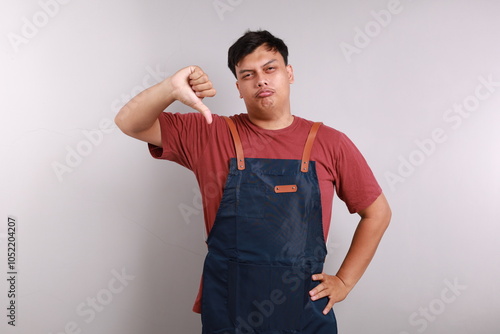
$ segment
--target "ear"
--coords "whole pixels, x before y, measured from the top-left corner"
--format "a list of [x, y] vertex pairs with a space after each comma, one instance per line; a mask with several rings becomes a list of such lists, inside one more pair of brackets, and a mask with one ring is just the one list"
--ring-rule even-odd
[[294, 74], [292, 65], [288, 64], [290, 65], [287, 65], [287, 71], [289, 79], [289, 83], [291, 84], [294, 83]]
[[239, 83], [240, 82], [236, 81], [236, 86], [240, 94], [239, 97], [242, 98], [243, 98], [243, 97], [240, 90]]

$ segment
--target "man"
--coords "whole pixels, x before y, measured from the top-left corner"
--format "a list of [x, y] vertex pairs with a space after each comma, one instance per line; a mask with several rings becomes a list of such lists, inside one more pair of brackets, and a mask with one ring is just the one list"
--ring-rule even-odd
[[[133, 98], [117, 115], [116, 123], [124, 133], [148, 143], [152, 155], [156, 158], [172, 160], [192, 170], [197, 177], [203, 200], [205, 221], [208, 234], [208, 254], [205, 262], [201, 287], [194, 309], [202, 314], [203, 333], [337, 333], [337, 328], [332, 306], [346, 297], [367, 268], [390, 221], [390, 208], [370, 169], [357, 149], [345, 135], [331, 128], [292, 115], [290, 108], [290, 86], [294, 81], [293, 68], [288, 63], [288, 50], [283, 41], [266, 31], [248, 31], [229, 49], [228, 65], [235, 76], [237, 89], [246, 106], [247, 113], [226, 118], [215, 115], [201, 102], [203, 98], [215, 96], [216, 92], [207, 75], [198, 66], [189, 66]], [[323, 273], [334, 188], [351, 213], [357, 212], [361, 218], [347, 255], [336, 275]], [[163, 111], [177, 99], [200, 113], [176, 114]]]

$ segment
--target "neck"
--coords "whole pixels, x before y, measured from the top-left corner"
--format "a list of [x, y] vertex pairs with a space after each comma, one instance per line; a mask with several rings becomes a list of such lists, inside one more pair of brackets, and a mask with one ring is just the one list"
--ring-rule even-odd
[[289, 126], [293, 123], [294, 117], [290, 112], [279, 116], [273, 115], [274, 116], [255, 114], [249, 112], [248, 115], [250, 121], [257, 126], [264, 129], [269, 130], [277, 130], [285, 128]]
[[289, 126], [293, 123], [294, 118], [291, 112], [290, 104], [288, 103], [278, 108], [274, 105], [263, 109], [260, 105], [257, 108], [247, 105], [247, 111], [249, 119], [252, 123], [264, 129], [271, 130], [277, 130], [285, 128]]

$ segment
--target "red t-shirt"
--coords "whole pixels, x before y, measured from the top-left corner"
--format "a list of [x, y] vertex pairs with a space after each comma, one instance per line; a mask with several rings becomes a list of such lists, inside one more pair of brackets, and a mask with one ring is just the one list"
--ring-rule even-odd
[[[221, 199], [228, 172], [230, 158], [236, 155], [232, 137], [226, 121], [218, 115], [213, 115], [213, 122], [209, 125], [200, 113], [176, 114], [163, 112], [159, 118], [161, 128], [162, 148], [150, 144], [149, 148], [153, 158], [171, 160], [193, 171], [199, 184], [203, 203], [205, 224], [208, 235], [213, 225]], [[381, 193], [381, 189], [368, 165], [359, 151], [346, 135], [330, 127], [324, 125], [319, 128], [311, 153], [310, 161], [315, 161], [321, 196], [323, 228], [326, 241], [330, 224], [334, 192], [344, 201], [351, 213], [357, 212], [369, 206]], [[296, 116], [291, 126], [278, 130], [265, 130], [251, 123], [246, 113], [231, 117], [235, 123], [241, 139], [244, 156], [248, 158], [291, 159], [301, 160], [306, 140], [313, 122]], [[200, 312], [201, 300], [199, 292], [193, 311]]]

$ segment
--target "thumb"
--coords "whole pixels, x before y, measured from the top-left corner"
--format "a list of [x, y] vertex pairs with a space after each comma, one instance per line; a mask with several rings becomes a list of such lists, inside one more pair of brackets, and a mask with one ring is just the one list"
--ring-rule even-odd
[[205, 118], [208, 124], [211, 124], [212, 122], [212, 116], [211, 112], [207, 106], [202, 102], [200, 98], [196, 97], [197, 100], [191, 107], [196, 110], [200, 112]]

